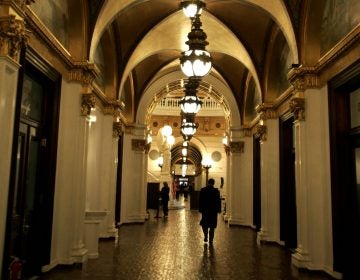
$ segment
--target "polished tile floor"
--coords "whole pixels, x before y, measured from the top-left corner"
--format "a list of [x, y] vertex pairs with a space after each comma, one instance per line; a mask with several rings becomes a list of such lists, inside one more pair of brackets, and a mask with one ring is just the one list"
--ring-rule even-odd
[[198, 212], [186, 208], [175, 210], [170, 210], [168, 218], [154, 219], [154, 213], [150, 213], [150, 219], [144, 224], [125, 225], [120, 227], [118, 240], [100, 240], [99, 249], [100, 257], [94, 260], [90, 260], [82, 266], [58, 267], [40, 277], [45, 280], [74, 280], [78, 279], [95, 280], [119, 280], [123, 279], [130, 280], [136, 279], [141, 280], [184, 280], [214, 279], [239, 280], [270, 280], [301, 279], [324, 280], [333, 278], [324, 273], [304, 271], [299, 271], [291, 265], [291, 260], [290, 252], [280, 246], [273, 244], [262, 244], [258, 246], [256, 242], [256, 234], [254, 230], [246, 227], [230, 227], [220, 219], [215, 234], [214, 244], [211, 246], [203, 242], [202, 232], [199, 223], [200, 216]]

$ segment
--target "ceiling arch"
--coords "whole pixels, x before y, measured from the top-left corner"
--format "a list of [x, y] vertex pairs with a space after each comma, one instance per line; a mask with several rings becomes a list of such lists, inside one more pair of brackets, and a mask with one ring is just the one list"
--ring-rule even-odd
[[[148, 109], [154, 107], [150, 104], [156, 103], [161, 97], [157, 96], [165, 87], [169, 83], [175, 80], [179, 80], [185, 78], [181, 70], [176, 72], [171, 72], [162, 76], [151, 82], [149, 87], [145, 90], [140, 100], [136, 116], [136, 122], [141, 124], [145, 124], [151, 111]], [[231, 126], [238, 127], [241, 123], [240, 113], [233, 95], [228, 85], [224, 81], [213, 75], [208, 75], [202, 80], [212, 85], [212, 87], [223, 95], [223, 101], [227, 107], [230, 112], [229, 121]]]

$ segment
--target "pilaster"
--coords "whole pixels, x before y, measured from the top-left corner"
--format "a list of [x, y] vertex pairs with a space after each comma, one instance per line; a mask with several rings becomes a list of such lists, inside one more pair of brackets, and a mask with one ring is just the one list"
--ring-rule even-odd
[[261, 157], [261, 228], [258, 234], [258, 242], [263, 241], [269, 241], [280, 242], [280, 235], [279, 228], [280, 224], [279, 193], [279, 126], [277, 113], [273, 108], [271, 104], [263, 104], [255, 108], [260, 116], [260, 121], [258, 127], [261, 127], [261, 151], [260, 149]]
[[134, 125], [125, 128], [123, 147], [123, 158], [125, 161], [123, 164], [122, 175], [122, 191], [121, 198], [122, 196], [121, 207], [121, 223], [143, 223], [147, 217], [146, 208], [146, 169], [147, 171], [146, 160], [148, 147], [146, 141], [146, 135], [147, 129], [145, 125]]
[[335, 275], [332, 265], [333, 261], [332, 234], [331, 186], [330, 159], [329, 119], [328, 105], [328, 94], [326, 85], [321, 87], [319, 76], [315, 68], [300, 66], [291, 70], [288, 76], [289, 80], [294, 88], [294, 95], [289, 103], [289, 108], [295, 117], [294, 128], [295, 150], [296, 203], [297, 205], [297, 232], [298, 246], [295, 252], [292, 256], [292, 263], [296, 266], [311, 269], [317, 269], [326, 271], [330, 274]]
[[17, 89], [19, 65], [19, 55], [21, 48], [26, 46], [28, 39], [27, 32], [24, 24], [23, 17], [14, 10], [15, 7], [20, 13], [21, 9], [13, 2], [14, 9], [10, 7], [10, 3], [1, 3], [0, 6], [0, 129], [1, 133], [0, 142], [0, 152], [1, 156], [0, 165], [0, 251], [0, 275], [2, 275], [2, 268], [6, 226], [6, 221], [8, 201], [9, 185], [13, 139], [16, 97]]

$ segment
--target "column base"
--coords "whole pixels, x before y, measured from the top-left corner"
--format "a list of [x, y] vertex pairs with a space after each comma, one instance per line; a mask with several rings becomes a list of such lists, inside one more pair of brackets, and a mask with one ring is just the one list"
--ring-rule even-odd
[[292, 254], [291, 259], [293, 265], [298, 268], [308, 268], [308, 269], [312, 267], [311, 262], [311, 260], [309, 255], [300, 245], [297, 249], [296, 247], [295, 253]]
[[261, 229], [257, 234], [257, 244], [260, 244], [262, 240], [263, 241], [271, 241], [269, 236], [267, 230], [266, 230], [262, 228]]
[[87, 258], [88, 251], [85, 247], [85, 246], [86, 245], [82, 244], [77, 247], [72, 249], [71, 258], [73, 263], [83, 263], [87, 261], [88, 257]]

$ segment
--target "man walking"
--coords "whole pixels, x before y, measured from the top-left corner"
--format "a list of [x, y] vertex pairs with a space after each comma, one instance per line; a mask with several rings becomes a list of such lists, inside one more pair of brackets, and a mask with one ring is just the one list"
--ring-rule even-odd
[[218, 213], [221, 213], [221, 204], [220, 193], [218, 189], [213, 187], [215, 182], [214, 179], [210, 178], [207, 183], [206, 187], [201, 188], [199, 198], [199, 212], [201, 212], [202, 216], [200, 223], [204, 234], [204, 242], [209, 241], [211, 245], [213, 243], [214, 235], [215, 228], [217, 227], [217, 219]]

